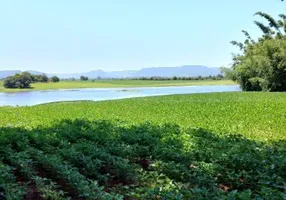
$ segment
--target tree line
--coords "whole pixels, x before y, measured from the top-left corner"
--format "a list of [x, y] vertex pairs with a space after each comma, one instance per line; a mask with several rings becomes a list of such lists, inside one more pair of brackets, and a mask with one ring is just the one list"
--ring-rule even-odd
[[31, 87], [31, 83], [35, 83], [40, 82], [44, 83], [51, 82], [58, 82], [60, 81], [59, 77], [55, 76], [48, 78], [45, 74], [39, 75], [35, 75], [28, 72], [24, 72], [22, 73], [18, 73], [12, 76], [7, 77], [4, 81], [2, 85], [6, 88], [29, 88]]
[[134, 80], [220, 80], [224, 79], [224, 76], [220, 74], [219, 75], [213, 76], [209, 75], [211, 76], [181, 76], [165, 77], [156, 76], [148, 77], [129, 78], [129, 79]]
[[[164, 77], [160, 76], [142, 77], [136, 77], [118, 78], [103, 78], [99, 76], [98, 77], [93, 79], [86, 76], [80, 76], [80, 80], [82, 81], [86, 81], [90, 80], [94, 82], [94, 81], [99, 80], [156, 80], [160, 81], [167, 80], [165, 81], [172, 80], [222, 80], [226, 78], [221, 74], [214, 76], [208, 75], [210, 76], [182, 76]], [[71, 81], [75, 81], [78, 79], [74, 78], [70, 78], [68, 79], [62, 79], [64, 80]]]

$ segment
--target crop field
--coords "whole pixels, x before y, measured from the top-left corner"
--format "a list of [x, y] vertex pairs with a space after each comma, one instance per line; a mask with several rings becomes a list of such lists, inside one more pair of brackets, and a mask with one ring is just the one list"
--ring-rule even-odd
[[232, 81], [228, 80], [96, 80], [94, 81], [62, 81], [58, 83], [35, 83], [31, 85], [31, 89], [7, 89], [3, 87], [3, 81], [0, 81], [0, 92], [16, 92], [25, 91], [42, 90], [63, 89], [86, 88], [109, 88], [132, 87], [157, 87], [180, 86], [203, 85], [227, 85], [236, 84]]
[[234, 92], [232, 93], [222, 93], [162, 96], [98, 102], [66, 102], [47, 104], [29, 107], [0, 107], [0, 199], [44, 199], [48, 200], [75, 199], [179, 199], [286, 199], [286, 93], [254, 93]]

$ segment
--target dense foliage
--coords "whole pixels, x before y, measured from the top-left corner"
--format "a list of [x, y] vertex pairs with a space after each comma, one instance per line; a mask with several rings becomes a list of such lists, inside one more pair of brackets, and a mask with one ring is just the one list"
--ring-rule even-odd
[[32, 80], [34, 82], [41, 82], [45, 83], [49, 81], [49, 77], [48, 79], [47, 75], [44, 74], [40, 75], [35, 75], [31, 74]]
[[[25, 88], [29, 88], [31, 87], [31, 83], [45, 83], [49, 82], [49, 78], [44, 74], [40, 75], [35, 75], [28, 72], [24, 72], [22, 73], [13, 75], [15, 76], [10, 76], [5, 79], [3, 83], [3, 86], [6, 88], [18, 88], [22, 89]], [[50, 80], [52, 82], [59, 82], [60, 80], [57, 76], [53, 76]]]
[[3, 84], [5, 88], [30, 88], [30, 84], [32, 83], [33, 79], [30, 73], [26, 72], [24, 72], [20, 74], [15, 74], [14, 76], [10, 76], [5, 79]]
[[255, 14], [265, 18], [268, 22], [270, 26], [265, 26], [262, 22], [255, 21], [255, 23], [261, 30], [264, 34], [255, 42], [246, 31], [243, 31], [247, 38], [243, 43], [233, 41], [232, 43], [238, 46], [243, 53], [234, 56], [233, 61], [234, 61], [231, 69], [223, 69], [226, 75], [233, 80], [238, 82], [243, 90], [248, 91], [286, 91], [286, 20], [286, 15], [279, 15], [280, 19], [276, 20], [266, 13], [259, 12]]
[[50, 78], [51, 82], [59, 82], [60, 81], [59, 77], [55, 76], [53, 76]]
[[56, 103], [30, 107], [0, 107], [0, 182], [4, 190], [3, 194], [8, 199], [49, 199], [127, 199], [265, 199], [284, 199], [286, 194], [286, 178], [285, 169], [286, 165], [285, 132], [285, 103], [286, 95], [282, 93], [219, 93], [142, 98], [101, 102]]
[[[15, 128], [1, 128], [1, 147], [0, 152], [2, 160], [1, 164], [3, 171], [9, 182], [1, 181], [5, 190], [4, 195], [9, 199], [27, 199], [27, 191], [37, 187], [37, 191], [29, 195], [36, 199], [41, 196], [45, 199], [96, 199], [216, 199], [283, 199], [285, 195], [285, 176], [286, 158], [284, 142], [269, 145], [249, 140], [239, 135], [231, 135], [219, 136], [201, 129], [181, 129], [177, 124], [167, 124], [159, 126], [148, 123], [129, 126], [122, 124], [105, 121], [64, 120], [48, 128], [40, 127], [30, 130]], [[17, 185], [17, 180], [21, 180], [21, 185]]]

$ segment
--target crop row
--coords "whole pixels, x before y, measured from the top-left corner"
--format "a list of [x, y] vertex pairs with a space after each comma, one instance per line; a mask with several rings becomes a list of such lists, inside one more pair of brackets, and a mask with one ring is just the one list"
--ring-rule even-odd
[[[286, 185], [286, 177], [285, 170], [286, 166], [285, 145], [283, 141], [272, 143], [264, 143], [250, 140], [238, 135], [231, 135], [219, 136], [202, 129], [186, 129], [174, 124], [156, 125], [149, 123], [137, 125], [131, 125], [106, 121], [66, 120], [52, 127], [46, 128], [25, 129], [19, 128], [5, 128], [0, 136], [0, 151], [2, 159], [2, 169], [10, 181], [3, 181], [5, 177], [0, 180], [5, 190], [3, 195], [8, 199], [18, 199], [12, 195], [26, 199], [33, 194], [45, 199], [165, 199], [200, 199], [257, 198], [263, 198], [274, 197], [278, 199], [285, 195]], [[12, 191], [16, 187], [17, 193]]]
[[[22, 140], [15, 144], [11, 141], [9, 145], [14, 147], [7, 147], [1, 150], [1, 153], [6, 163], [14, 167], [14, 170], [10, 170], [11, 176], [14, 174], [21, 180], [21, 184], [25, 185], [26, 191], [21, 193], [22, 198], [29, 198], [29, 189], [35, 190], [32, 199], [36, 195], [40, 196], [44, 199], [71, 199], [65, 194], [71, 195], [73, 199], [122, 199], [121, 195], [106, 193], [108, 192], [103, 191], [104, 187], [98, 185], [97, 181], [93, 181], [88, 179], [83, 175], [74, 167], [66, 162], [57, 154], [45, 154], [40, 150], [29, 146], [29, 141], [27, 137], [21, 136]], [[21, 199], [19, 194], [17, 198], [11, 197], [9, 190], [10, 186], [5, 181], [3, 196], [8, 199]]]

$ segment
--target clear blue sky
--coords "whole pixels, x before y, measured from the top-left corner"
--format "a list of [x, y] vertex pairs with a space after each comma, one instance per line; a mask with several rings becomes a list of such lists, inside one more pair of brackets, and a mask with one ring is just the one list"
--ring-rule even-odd
[[243, 39], [242, 29], [248, 30], [253, 36], [257, 36], [259, 32], [253, 23], [253, 14], [257, 11], [267, 12], [275, 16], [286, 11], [286, 2], [282, 3], [278, 0], [136, 0], [0, 0], [0, 70], [8, 69], [33, 70], [62, 73], [79, 72], [99, 69], [108, 70], [139, 69], [145, 67], [176, 66], [190, 64], [197, 64], [217, 67], [230, 64], [231, 54], [235, 49], [229, 42], [234, 39], [239, 40]]

